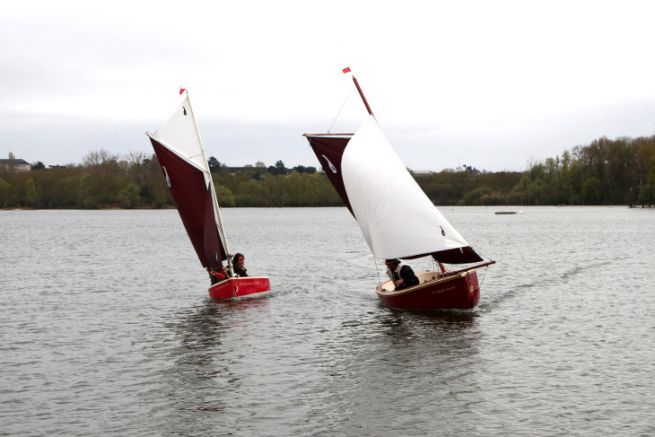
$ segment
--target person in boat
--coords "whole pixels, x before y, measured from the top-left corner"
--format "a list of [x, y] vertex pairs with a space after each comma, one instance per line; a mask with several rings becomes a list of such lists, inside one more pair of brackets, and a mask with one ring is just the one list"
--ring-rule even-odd
[[386, 259], [385, 264], [387, 267], [387, 274], [393, 282], [395, 286], [395, 290], [399, 290], [417, 285], [419, 284], [419, 280], [410, 266], [400, 262], [400, 259]]
[[225, 269], [222, 264], [221, 264], [219, 268], [214, 268], [210, 267], [208, 270], [212, 285], [224, 280], [228, 277], [228, 275]]
[[246, 266], [245, 268], [245, 259], [244, 255], [240, 253], [236, 253], [232, 259], [232, 263], [234, 274], [238, 277], [248, 277]]

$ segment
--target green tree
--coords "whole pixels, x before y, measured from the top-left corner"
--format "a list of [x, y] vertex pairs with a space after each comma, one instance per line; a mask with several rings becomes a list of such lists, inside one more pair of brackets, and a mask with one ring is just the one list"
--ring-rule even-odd
[[130, 209], [137, 207], [140, 201], [140, 190], [138, 185], [133, 182], [129, 182], [120, 192], [118, 196], [120, 207]]
[[7, 181], [2, 178], [0, 178], [0, 207], [7, 207], [9, 204], [9, 198], [10, 194], [11, 186]]
[[589, 176], [584, 182], [582, 186], [582, 199], [584, 204], [597, 204], [601, 203], [602, 191], [602, 186], [601, 182], [598, 178], [594, 176]]
[[93, 186], [91, 175], [89, 173], [85, 173], [80, 176], [78, 186], [78, 206], [84, 208], [88, 208], [90, 209], [97, 208], [98, 204], [94, 191]]
[[208, 160], [208, 165], [211, 173], [216, 173], [220, 170], [221, 166], [221, 164], [215, 157], [211, 156]]
[[234, 195], [230, 189], [222, 185], [215, 185], [215, 189], [218, 202], [222, 207], [232, 207], [236, 206], [236, 199]]
[[40, 198], [39, 191], [38, 187], [34, 180], [30, 177], [25, 183], [25, 198], [27, 206], [34, 207], [38, 207]]
[[484, 205], [483, 198], [491, 194], [491, 190], [487, 187], [483, 186], [474, 189], [468, 192], [463, 198], [461, 202], [462, 205]]

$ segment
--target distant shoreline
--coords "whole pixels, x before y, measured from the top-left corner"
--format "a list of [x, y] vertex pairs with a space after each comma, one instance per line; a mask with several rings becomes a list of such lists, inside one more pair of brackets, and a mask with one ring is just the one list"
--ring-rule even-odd
[[[601, 137], [587, 146], [578, 146], [555, 157], [530, 163], [529, 168], [522, 172], [505, 171], [490, 172], [465, 164], [458, 168], [426, 173], [410, 173], [430, 201], [439, 206], [459, 205], [503, 207], [519, 205], [555, 206], [560, 205], [618, 205], [646, 208], [655, 206], [655, 136], [609, 140]], [[12, 171], [0, 168], [0, 205], [5, 208], [74, 209], [157, 209], [175, 207], [159, 163], [154, 155], [132, 155], [128, 161], [101, 149], [89, 154], [81, 165], [46, 169], [35, 164], [29, 171]], [[261, 162], [253, 166], [229, 167], [210, 156], [208, 164], [211, 171], [217, 198], [221, 207], [310, 207], [341, 206], [347, 201], [334, 188], [328, 177], [319, 168], [299, 166], [288, 169], [281, 160], [268, 167]], [[394, 181], [388, 180], [385, 184], [393, 185]]]

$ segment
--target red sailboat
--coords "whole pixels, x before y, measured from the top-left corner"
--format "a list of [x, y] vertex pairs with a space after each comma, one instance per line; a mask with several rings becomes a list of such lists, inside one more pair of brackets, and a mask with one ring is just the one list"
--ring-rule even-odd
[[[209, 270], [223, 270], [223, 262], [227, 260], [228, 272], [232, 271], [224, 227], [221, 218], [219, 205], [207, 159], [187, 91], [181, 89], [183, 99], [179, 107], [171, 116], [155, 133], [146, 133], [150, 139], [164, 176], [185, 228], [202, 266]], [[233, 300], [258, 297], [268, 294], [271, 288], [268, 277], [228, 277], [208, 288], [210, 298]]]
[[[480, 291], [476, 269], [493, 264], [495, 261], [484, 261], [437, 209], [417, 184], [393, 150], [381, 130], [356, 78], [352, 76], [353, 81], [370, 115], [355, 133], [334, 134], [330, 133], [309, 133], [305, 134], [326, 175], [359, 225], [363, 235], [374, 256], [383, 259], [412, 259], [431, 256], [438, 267], [432, 271], [417, 273], [419, 284], [397, 291], [391, 279], [378, 285], [376, 291], [381, 303], [390, 308], [424, 311], [451, 309], [472, 309], [478, 304]], [[467, 264], [464, 268], [448, 270], [444, 264]], [[350, 73], [349, 67], [343, 73]]]

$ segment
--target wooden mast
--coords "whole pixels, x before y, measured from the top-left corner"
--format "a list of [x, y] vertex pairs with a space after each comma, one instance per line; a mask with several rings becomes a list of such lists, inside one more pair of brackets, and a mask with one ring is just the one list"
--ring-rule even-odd
[[[189, 103], [189, 108], [194, 124], [196, 136], [201, 148], [202, 156], [206, 173], [205, 174], [209, 180], [209, 188], [212, 199], [212, 203], [214, 208], [214, 218], [217, 223], [219, 240], [223, 246], [227, 260], [228, 267], [229, 271], [232, 271], [231, 261], [224, 227], [217, 198], [212, 175], [208, 165], [208, 161], [204, 145], [201, 139], [199, 130], [191, 103], [188, 89], [184, 89], [184, 92]], [[216, 260], [220, 261], [222, 266], [222, 260]]]
[[352, 78], [355, 85], [359, 93], [368, 112], [371, 116], [375, 117], [361, 88], [355, 76], [353, 74]]

